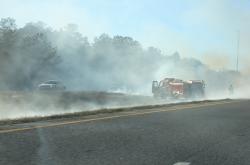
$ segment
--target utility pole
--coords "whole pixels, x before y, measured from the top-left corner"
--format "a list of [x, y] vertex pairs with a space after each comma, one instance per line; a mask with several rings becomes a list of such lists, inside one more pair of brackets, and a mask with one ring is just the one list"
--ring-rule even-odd
[[239, 51], [240, 37], [240, 32], [238, 29], [237, 34], [237, 56], [236, 69], [237, 73], [239, 70]]

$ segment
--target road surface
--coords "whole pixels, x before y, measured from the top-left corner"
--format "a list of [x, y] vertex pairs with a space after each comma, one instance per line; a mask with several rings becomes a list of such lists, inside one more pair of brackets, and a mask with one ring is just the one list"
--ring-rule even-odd
[[146, 165], [250, 165], [250, 101], [246, 100], [239, 101], [227, 101], [184, 105], [169, 107], [165, 107], [108, 114], [104, 114], [68, 119], [35, 122], [31, 123], [0, 126], [0, 164], [7, 165], [31, 164], [38, 165]]

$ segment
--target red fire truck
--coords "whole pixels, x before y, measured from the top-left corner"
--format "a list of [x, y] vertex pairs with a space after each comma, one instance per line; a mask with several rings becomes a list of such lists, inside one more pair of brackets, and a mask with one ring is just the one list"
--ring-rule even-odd
[[180, 79], [170, 78], [165, 78], [159, 82], [157, 81], [153, 81], [152, 84], [152, 92], [154, 96], [154, 97], [159, 98], [175, 99], [182, 98], [201, 98], [205, 96], [205, 82], [202, 80], [193, 80], [185, 81]]

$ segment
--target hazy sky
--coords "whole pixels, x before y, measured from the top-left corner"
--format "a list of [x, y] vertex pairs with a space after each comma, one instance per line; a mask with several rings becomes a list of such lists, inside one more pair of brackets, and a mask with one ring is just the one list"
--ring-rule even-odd
[[211, 66], [215, 66], [220, 69], [223, 68], [231, 68], [235, 67], [235, 61], [237, 37], [237, 31], [240, 30], [240, 56], [241, 68], [246, 67], [250, 61], [249, 52], [250, 54], [250, 46], [247, 45], [250, 43], [250, 0], [154, 0], [60, 0], [0, 0], [0, 18], [11, 17], [15, 18], [19, 27], [23, 26], [28, 22], [34, 22], [41, 21], [56, 29], [62, 28], [69, 23], [73, 23], [79, 25], [79, 31], [84, 35], [88, 36], [90, 39], [102, 33], [107, 33], [111, 35], [121, 35], [130, 36], [139, 41], [146, 47], [151, 45], [160, 48], [165, 53], [170, 54], [177, 51], [183, 56], [187, 57], [191, 56], [202, 60]]

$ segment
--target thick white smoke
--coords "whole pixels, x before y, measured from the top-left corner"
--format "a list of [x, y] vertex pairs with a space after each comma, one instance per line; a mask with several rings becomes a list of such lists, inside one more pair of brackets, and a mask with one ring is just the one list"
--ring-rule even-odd
[[[16, 27], [15, 20], [9, 18], [1, 20], [0, 29], [0, 87], [1, 91], [35, 92], [37, 88], [37, 85], [42, 82], [51, 79], [61, 80], [66, 86], [68, 91], [104, 91], [142, 95], [151, 95], [151, 82], [154, 80], [160, 80], [167, 77], [177, 78], [187, 80], [197, 79], [205, 81], [207, 98], [212, 99], [216, 98], [243, 97], [249, 97], [248, 88], [249, 81], [247, 72], [241, 73], [224, 69], [219, 71], [209, 67], [199, 60], [192, 58], [184, 58], [178, 53], [167, 55], [163, 53], [158, 49], [153, 47], [145, 48], [137, 41], [130, 37], [118, 36], [110, 36], [106, 34], [96, 37], [92, 43], [89, 42], [87, 37], [78, 32], [75, 25], [70, 25], [65, 29], [57, 31], [50, 28], [41, 23], [30, 23], [21, 28]], [[97, 108], [109, 107], [109, 102], [111, 106], [129, 105], [133, 102], [120, 101], [114, 102], [105, 100], [105, 104], [84, 98], [80, 95], [75, 99], [85, 100], [85, 104], [74, 104], [74, 106], [68, 107], [71, 103], [61, 107], [64, 103], [54, 99], [57, 104], [50, 103], [45, 109], [49, 111], [40, 111], [44, 104], [37, 104], [36, 98], [19, 103], [11, 102], [9, 104], [4, 101], [1, 102], [0, 108], [6, 110], [12, 109], [6, 113], [6, 118], [29, 116], [54, 114], [59, 113], [80, 111], [84, 105], [85, 109], [93, 109]], [[234, 87], [234, 95], [229, 94], [228, 88], [232, 83]], [[38, 100], [46, 103], [49, 100], [45, 99], [43, 101], [39, 98]], [[99, 97], [91, 97], [95, 100]], [[141, 101], [142, 105], [146, 102]], [[14, 95], [10, 97], [19, 97]]]

